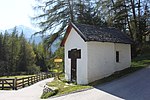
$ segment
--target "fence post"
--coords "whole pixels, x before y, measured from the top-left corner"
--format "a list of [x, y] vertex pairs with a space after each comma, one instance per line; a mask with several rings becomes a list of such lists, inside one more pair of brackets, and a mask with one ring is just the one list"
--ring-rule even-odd
[[44, 80], [44, 74], [42, 74], [42, 80]]
[[39, 76], [37, 74], [37, 83], [39, 80]]
[[39, 75], [39, 80], [41, 80], [41, 75]]
[[24, 89], [24, 78], [22, 78], [22, 86]]
[[29, 82], [29, 76], [28, 79], [28, 87], [30, 85]]
[[2, 80], [2, 90], [4, 90], [4, 80]]
[[38, 76], [38, 75], [36, 76], [37, 78], [37, 83], [39, 79]]
[[40, 79], [41, 76], [39, 74], [39, 82], [41, 78]]
[[36, 75], [36, 82], [38, 82], [38, 75]]
[[46, 73], [46, 78], [50, 78], [48, 76], [48, 73]]
[[46, 74], [44, 74], [43, 77], [43, 79], [46, 79], [46, 76], [45, 78]]
[[38, 75], [39, 80], [40, 82], [40, 75]]
[[43, 74], [39, 75], [41, 76], [41, 80], [43, 80]]
[[31, 76], [31, 84], [33, 84], [33, 76]]
[[15, 77], [13, 81], [13, 90], [17, 90], [17, 77]]
[[43, 81], [45, 78], [45, 74], [43, 74]]
[[34, 78], [34, 84], [36, 82], [35, 79], [35, 75]]
[[45, 78], [46, 74], [44, 74], [44, 79], [46, 79], [46, 76]]
[[37, 75], [35, 77], [36, 79], [36, 83], [37, 81]]

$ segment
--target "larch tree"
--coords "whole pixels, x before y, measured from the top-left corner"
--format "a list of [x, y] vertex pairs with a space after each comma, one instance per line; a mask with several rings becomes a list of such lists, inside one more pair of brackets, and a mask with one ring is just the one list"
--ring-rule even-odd
[[51, 47], [52, 43], [60, 37], [64, 36], [64, 34], [66, 30], [67, 24], [70, 22], [76, 22], [86, 24], [90, 24], [95, 25], [106, 24], [104, 20], [104, 23], [102, 21], [100, 16], [94, 8], [95, 5], [92, 6], [93, 3], [94, 5], [96, 1], [90, 0], [43, 0], [36, 0], [37, 2], [37, 4], [34, 8], [36, 12], [40, 12], [33, 18], [33, 22], [39, 26], [39, 27], [43, 29], [39, 32], [36, 33], [42, 34], [49, 33], [49, 37], [48, 35], [45, 39], [46, 47]]

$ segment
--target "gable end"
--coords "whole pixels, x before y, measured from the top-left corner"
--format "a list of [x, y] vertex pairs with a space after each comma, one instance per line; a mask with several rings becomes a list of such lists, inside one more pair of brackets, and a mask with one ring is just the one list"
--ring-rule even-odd
[[60, 46], [64, 46], [65, 43], [70, 33], [72, 28], [76, 29], [75, 30], [81, 37], [85, 42], [88, 41], [88, 40], [78, 28], [72, 23], [70, 23], [67, 28], [66, 33], [60, 45]]

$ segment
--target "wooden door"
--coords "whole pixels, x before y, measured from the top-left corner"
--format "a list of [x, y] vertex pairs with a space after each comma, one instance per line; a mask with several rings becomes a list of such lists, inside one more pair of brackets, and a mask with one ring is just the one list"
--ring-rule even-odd
[[74, 82], [76, 82], [76, 77], [77, 79], [76, 73], [76, 69], [77, 65], [76, 67], [77, 63], [77, 60], [75, 59], [71, 59], [71, 80]]
[[76, 82], [77, 78], [77, 59], [80, 58], [81, 58], [81, 50], [74, 49], [70, 49], [72, 50], [68, 52], [68, 57], [71, 58], [71, 80], [72, 82]]

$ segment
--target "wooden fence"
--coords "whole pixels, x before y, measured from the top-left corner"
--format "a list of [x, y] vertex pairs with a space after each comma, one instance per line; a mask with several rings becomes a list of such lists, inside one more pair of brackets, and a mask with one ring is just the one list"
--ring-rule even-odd
[[12, 78], [0, 79], [0, 90], [11, 90], [9, 89], [15, 90], [23, 88], [27, 86], [29, 86], [37, 82], [47, 78], [51, 77], [51, 74], [41, 74], [33, 76], [22, 78]]

